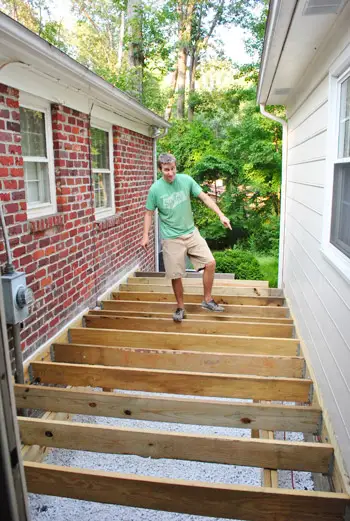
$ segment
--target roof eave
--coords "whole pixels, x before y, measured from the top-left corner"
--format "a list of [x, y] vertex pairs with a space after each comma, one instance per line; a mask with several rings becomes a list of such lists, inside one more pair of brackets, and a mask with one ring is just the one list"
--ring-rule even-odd
[[170, 124], [162, 118], [151, 111], [139, 103], [133, 98], [112, 85], [82, 65], [59, 49], [55, 47], [19, 23], [2, 13], [0, 13], [0, 39], [3, 45], [8, 44], [19, 53], [19, 58], [22, 52], [31, 58], [32, 60], [40, 65], [43, 70], [49, 67], [71, 78], [75, 86], [79, 84], [85, 87], [88, 86], [92, 92], [118, 106], [122, 106], [124, 111], [129, 111], [131, 115], [137, 114], [146, 123], [162, 128], [170, 128]]

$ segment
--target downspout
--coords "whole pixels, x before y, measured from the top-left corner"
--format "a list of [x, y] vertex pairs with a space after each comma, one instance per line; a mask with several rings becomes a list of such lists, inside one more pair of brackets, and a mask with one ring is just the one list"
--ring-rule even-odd
[[[158, 170], [157, 165], [157, 143], [158, 139], [165, 137], [168, 132], [168, 128], [165, 128], [163, 132], [157, 127], [153, 127], [153, 179], [155, 183], [157, 180], [157, 174]], [[154, 214], [155, 241], [155, 271], [159, 273], [159, 235], [158, 214], [158, 210], [156, 210]]]
[[283, 289], [284, 280], [283, 276], [284, 272], [284, 262], [285, 240], [286, 203], [287, 181], [288, 148], [288, 125], [285, 120], [270, 113], [265, 110], [265, 104], [261, 103], [260, 108], [261, 114], [266, 117], [281, 124], [283, 129], [282, 138], [282, 164], [281, 183], [280, 206], [280, 226], [279, 249], [279, 258], [278, 281], [278, 287]]

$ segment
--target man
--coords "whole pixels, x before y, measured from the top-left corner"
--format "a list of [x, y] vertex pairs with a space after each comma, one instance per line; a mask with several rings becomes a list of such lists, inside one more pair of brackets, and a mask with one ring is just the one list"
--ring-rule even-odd
[[158, 161], [158, 166], [163, 176], [150, 187], [146, 204], [146, 211], [144, 221], [144, 231], [141, 246], [146, 250], [149, 242], [149, 233], [152, 223], [153, 213], [158, 207], [166, 277], [171, 279], [173, 289], [177, 302], [177, 308], [173, 315], [174, 321], [181, 322], [185, 315], [182, 279], [186, 274], [186, 253], [190, 259], [194, 267], [198, 271], [204, 270], [203, 276], [204, 296], [202, 307], [208, 310], [216, 312], [224, 311], [224, 308], [216, 303], [211, 294], [215, 272], [215, 260], [206, 242], [194, 225], [190, 196], [197, 197], [219, 216], [221, 223], [227, 228], [232, 229], [229, 220], [212, 200], [190, 176], [176, 173], [176, 160], [174, 156], [169, 154], [160, 154]]

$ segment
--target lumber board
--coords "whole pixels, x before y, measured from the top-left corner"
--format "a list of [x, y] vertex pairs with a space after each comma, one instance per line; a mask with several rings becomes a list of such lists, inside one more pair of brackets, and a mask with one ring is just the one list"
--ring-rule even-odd
[[303, 378], [304, 359], [300, 357], [283, 357], [268, 355], [225, 354], [221, 353], [159, 350], [160, 349], [130, 348], [97, 345], [67, 344], [53, 344], [54, 361], [58, 362], [91, 364], [126, 367], [136, 367], [141, 368], [228, 374], [241, 374], [265, 376], [277, 376], [293, 378]]
[[333, 454], [333, 447], [328, 444], [267, 440], [211, 435], [206, 436], [179, 432], [174, 433], [157, 430], [113, 427], [104, 425], [92, 425], [76, 422], [43, 420], [36, 418], [17, 418], [22, 442], [29, 445], [35, 444], [58, 448], [89, 451], [103, 453], [136, 455], [144, 457], [188, 460], [222, 464], [261, 467], [269, 466], [274, 469], [308, 471], [322, 473], [328, 472]]
[[176, 394], [224, 397], [251, 399], [292, 401], [308, 403], [311, 380], [270, 377], [260, 377], [245, 375], [235, 375], [153, 370], [134, 368], [126, 368], [95, 365], [41, 362], [35, 362], [31, 365], [33, 373], [34, 380], [40, 383], [98, 387], [108, 387], [114, 389], [119, 389]]
[[321, 422], [322, 413], [320, 408], [309, 406], [298, 406], [274, 404], [263, 405], [259, 404], [233, 401], [229, 402], [212, 399], [180, 397], [156, 397], [130, 393], [108, 393], [79, 389], [56, 388], [39, 385], [32, 386], [15, 384], [14, 389], [17, 407], [22, 408], [36, 408], [48, 411], [119, 418], [128, 418], [149, 421], [217, 426], [237, 428], [251, 428], [276, 430], [292, 432], [317, 433]]
[[70, 330], [70, 342], [77, 344], [88, 344], [125, 347], [154, 347], [162, 349], [220, 352], [232, 353], [261, 354], [273, 354], [283, 356], [293, 356], [297, 355], [299, 343], [297, 339], [263, 337], [256, 337], [225, 335], [217, 335], [186, 333], [163, 332], [155, 331], [135, 331], [89, 328], [74, 328]]
[[[134, 274], [135, 277], [140, 277], [157, 278], [161, 279], [165, 278], [165, 272], [154, 272], [136, 271]], [[223, 273], [215, 272], [215, 279], [231, 280], [235, 280], [235, 275], [231, 273]], [[191, 270], [186, 270], [186, 278], [202, 279], [204, 273]]]
[[[264, 324], [272, 323], [273, 324], [288, 324], [293, 325], [293, 321], [287, 318], [269, 317], [259, 317], [239, 315], [223, 315], [219, 313], [195, 314], [186, 312], [185, 320], [202, 320], [220, 322], [256, 322]], [[172, 314], [173, 310], [169, 308], [169, 312], [136, 311], [124, 311], [121, 306], [120, 309], [110, 310], [105, 307], [103, 302], [101, 303], [102, 309], [99, 310], [95, 309], [89, 311], [89, 314], [96, 315], [107, 315], [112, 316], [114, 315], [136, 317], [157, 318], [172, 318]], [[119, 301], [113, 301], [114, 303]]]
[[[273, 466], [269, 465], [268, 463], [268, 468], [264, 468], [263, 471], [263, 486], [265, 487], [269, 487], [278, 488], [278, 475], [277, 470], [273, 470]], [[262, 430], [261, 429], [260, 434], [261, 439], [269, 440], [273, 440], [274, 438], [273, 431]], [[328, 474], [329, 470], [329, 468], [327, 472]]]
[[[284, 306], [284, 297], [280, 297], [268, 296], [264, 297], [254, 296], [240, 296], [228, 295], [222, 296], [218, 295], [215, 299], [219, 304], [228, 305], [240, 305], [263, 306]], [[140, 291], [136, 292], [126, 291], [119, 291], [112, 293], [114, 299], [119, 300], [145, 301], [164, 302], [170, 302], [175, 303], [175, 296], [171, 293], [167, 293]], [[185, 299], [192, 303], [200, 304], [203, 300], [203, 296], [187, 292], [185, 295]], [[185, 307], [187, 307], [187, 303], [185, 303]]]
[[254, 521], [288, 521], [296, 519], [300, 521], [339, 521], [343, 520], [349, 497], [345, 494], [275, 489], [245, 486], [219, 484], [215, 485], [203, 482], [168, 479], [63, 467], [40, 463], [24, 462], [28, 492], [33, 493], [51, 495], [70, 498], [166, 511], [180, 512], [188, 514]]
[[[282, 290], [277, 289], [249, 287], [235, 287], [213, 285], [212, 292], [213, 297], [224, 298], [227, 296], [249, 296], [268, 297], [270, 296], [283, 297], [283, 293]], [[173, 295], [172, 287], [164, 284], [129, 284], [121, 284], [119, 290], [122, 292], [134, 292], [132, 293], [142, 292], [161, 293]], [[200, 295], [203, 301], [203, 287], [195, 284], [189, 285], [184, 281], [183, 286], [185, 295], [191, 294], [192, 295]]]
[[[286, 318], [290, 310], [286, 307], [268, 306], [242, 305], [225, 305], [225, 311], [218, 313], [212, 313], [202, 308], [200, 304], [196, 303], [186, 303], [185, 307], [187, 313], [194, 313], [204, 315], [207, 317], [222, 317], [235, 315], [240, 316], [271, 317]], [[121, 298], [117, 300], [113, 300], [103, 301], [103, 309], [110, 310], [141, 311], [163, 312], [167, 311], [171, 315], [176, 307], [176, 302], [170, 302], [140, 301], [124, 300]]]
[[[269, 281], [262, 281], [233, 279], [219, 279], [215, 277], [213, 285], [216, 286], [222, 286], [238, 288], [246, 287], [265, 288], [269, 288]], [[171, 280], [164, 277], [154, 277], [130, 276], [127, 280], [127, 284], [150, 284], [165, 285], [171, 287]], [[202, 277], [196, 278], [184, 277], [182, 280], [184, 285], [193, 286], [203, 286]]]
[[211, 322], [204, 320], [175, 322], [169, 317], [165, 318], [127, 317], [116, 315], [112, 316], [108, 315], [95, 315], [89, 314], [84, 316], [85, 325], [89, 328], [112, 329], [152, 331], [177, 332], [185, 333], [235, 335], [265, 337], [288, 338], [292, 337], [294, 329], [293, 325], [277, 324], [265, 324], [250, 322], [245, 323], [241, 322]]

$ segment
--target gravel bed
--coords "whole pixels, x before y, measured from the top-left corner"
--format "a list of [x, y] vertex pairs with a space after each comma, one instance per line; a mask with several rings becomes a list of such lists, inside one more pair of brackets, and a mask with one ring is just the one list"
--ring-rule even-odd
[[[254, 486], [261, 486], [261, 468], [234, 466], [179, 460], [157, 459], [145, 458], [132, 455], [116, 455], [61, 449], [52, 449], [45, 459], [45, 463], [105, 471], [121, 472], [167, 478], [205, 481], [211, 483], [242, 484]], [[220, 518], [216, 518], [164, 512], [130, 507], [103, 504], [85, 501], [33, 494], [29, 494], [31, 521], [75, 521], [80, 518], [86, 521], [213, 521], [225, 521]], [[239, 437], [250, 437], [251, 431], [247, 429], [240, 429], [144, 421], [137, 420], [75, 415], [71, 420], [84, 423], [134, 428], [155, 429], [165, 431], [195, 433], [201, 435], [223, 435]], [[293, 477], [295, 488], [302, 489], [312, 489], [313, 485], [310, 473], [294, 472]], [[292, 476], [290, 471], [279, 471], [279, 487], [292, 488]], [[298, 433], [286, 433], [286, 440], [302, 440], [302, 435]], [[276, 438], [283, 439], [284, 433], [277, 433]], [[236, 401], [228, 399], [218, 399], [218, 401]], [[152, 392], [152, 396], [158, 395]], [[151, 393], [141, 393], [147, 395]]]

